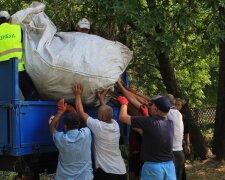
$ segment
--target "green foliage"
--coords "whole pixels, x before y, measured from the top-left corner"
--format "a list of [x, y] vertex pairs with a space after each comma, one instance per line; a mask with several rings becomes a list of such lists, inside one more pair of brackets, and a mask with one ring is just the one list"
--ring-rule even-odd
[[214, 130], [213, 125], [210, 125], [206, 123], [204, 125], [203, 123], [200, 127], [201, 131], [203, 135], [206, 140], [208, 146], [211, 150], [213, 147], [213, 134]]
[[3, 180], [14, 180], [16, 178], [17, 174], [16, 172], [10, 172], [4, 171], [0, 171], [0, 179]]

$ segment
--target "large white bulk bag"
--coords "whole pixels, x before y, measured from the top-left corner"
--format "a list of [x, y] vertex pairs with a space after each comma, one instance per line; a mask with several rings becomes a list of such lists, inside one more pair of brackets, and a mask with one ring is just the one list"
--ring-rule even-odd
[[114, 41], [110, 41], [98, 36], [94, 35], [76, 32], [58, 32], [55, 26], [44, 12], [45, 6], [44, 4], [37, 2], [33, 2], [29, 8], [19, 11], [12, 16], [13, 23], [21, 23], [24, 32], [25, 62], [26, 70], [32, 79], [38, 91], [43, 98], [49, 100], [57, 100], [63, 97], [69, 99], [75, 98], [72, 92], [72, 87], [75, 82], [80, 82], [83, 86], [84, 90], [82, 98], [86, 104], [94, 103], [96, 99], [95, 96], [96, 91], [107, 88], [111, 88], [120, 77], [128, 65], [132, 57], [132, 51], [122, 44]]

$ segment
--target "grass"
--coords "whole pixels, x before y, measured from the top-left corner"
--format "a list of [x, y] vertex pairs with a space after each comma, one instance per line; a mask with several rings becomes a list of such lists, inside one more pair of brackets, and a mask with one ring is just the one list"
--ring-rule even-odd
[[0, 172], [0, 180], [15, 180], [15, 178], [17, 175], [17, 173], [15, 172], [1, 171]]

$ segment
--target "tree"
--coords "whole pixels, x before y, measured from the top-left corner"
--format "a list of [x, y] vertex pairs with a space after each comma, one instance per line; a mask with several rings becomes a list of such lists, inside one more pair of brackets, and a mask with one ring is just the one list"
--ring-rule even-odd
[[[160, 72], [168, 93], [175, 95], [175, 97], [183, 97], [182, 92], [178, 87], [176, 78], [173, 65], [171, 60], [170, 59], [168, 54], [168, 50], [162, 51], [162, 50], [156, 55], [158, 59]], [[207, 158], [207, 156], [208, 148], [204, 139], [200, 131], [195, 122], [193, 117], [190, 112], [191, 112], [190, 109], [187, 104], [185, 108], [186, 115], [190, 122], [191, 128], [191, 137], [190, 135], [192, 144], [195, 148], [196, 153], [203, 159]], [[154, 29], [156, 29], [156, 33], [159, 34], [163, 33], [164, 29], [162, 29], [159, 25]], [[148, 2], [149, 8], [149, 10], [152, 6]]]
[[[225, 115], [225, 69], [225, 37], [224, 37], [220, 39], [219, 44], [219, 56], [220, 60], [219, 67], [219, 73], [218, 92], [217, 101], [216, 116], [214, 133], [213, 146], [213, 152], [219, 160], [225, 159], [225, 123], [224, 119]], [[225, 32], [224, 26], [225, 28], [225, 6], [221, 6], [218, 6], [219, 14], [220, 19], [221, 17], [221, 21], [219, 21], [219, 30], [223, 32], [223, 36]]]
[[[154, 46], [153, 48], [155, 57], [158, 59], [158, 64], [157, 66], [160, 73], [162, 79], [161, 79], [166, 88], [167, 92], [173, 94], [177, 97], [185, 97], [181, 90], [177, 84], [176, 74], [174, 70], [175, 68], [173, 62], [170, 57], [171, 49], [172, 45], [176, 44], [179, 39], [177, 35], [172, 34], [175, 33], [170, 29], [171, 25], [170, 26], [171, 21], [165, 21], [159, 20], [153, 23], [152, 26], [153, 32], [146, 32], [146, 27], [141, 27], [136, 24], [141, 24], [142, 19], [135, 20], [140, 22], [134, 23], [135, 21], [131, 19], [128, 23], [137, 33], [141, 33], [143, 37], [147, 40], [149, 44], [152, 44], [152, 39], [155, 39]], [[186, 115], [190, 122], [191, 126], [191, 139], [196, 153], [200, 158], [205, 159], [207, 156], [208, 148], [203, 136], [202, 135], [199, 128], [195, 122], [190, 110], [188, 104], [185, 108]], [[169, 4], [167, 3], [163, 3], [157, 6], [153, 1], [147, 1], [147, 6], [148, 10], [145, 15], [147, 16], [149, 12], [161, 12], [156, 15], [160, 16], [165, 17], [167, 12], [168, 14]], [[142, 75], [143, 77], [143, 70]]]

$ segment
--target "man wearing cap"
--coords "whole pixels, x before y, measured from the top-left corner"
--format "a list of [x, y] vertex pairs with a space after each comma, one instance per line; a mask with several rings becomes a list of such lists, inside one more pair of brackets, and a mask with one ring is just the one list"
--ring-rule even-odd
[[90, 27], [90, 22], [87, 20], [89, 19], [83, 18], [81, 19], [80, 19], [77, 25], [77, 31], [83, 33], [89, 33]]
[[127, 108], [128, 102], [125, 97], [119, 96], [118, 101], [120, 102], [121, 106], [119, 117], [121, 121], [135, 128], [139, 128], [143, 133], [141, 149], [141, 161], [144, 163], [142, 167], [141, 178], [143, 180], [175, 180], [176, 178], [175, 169], [173, 161], [173, 154], [172, 150], [174, 129], [172, 121], [167, 119], [167, 114], [170, 110], [171, 104], [168, 98], [164, 97], [161, 97], [153, 101], [150, 107], [150, 112], [152, 116], [151, 117], [137, 116], [131, 116], [127, 114]]
[[9, 60], [12, 58], [18, 58], [19, 62], [18, 64], [19, 78], [19, 86], [26, 101], [27, 100], [38, 100], [39, 96], [32, 81], [28, 75], [25, 70], [24, 62], [22, 59], [22, 30], [20, 26], [21, 25], [16, 25], [10, 24], [11, 17], [7, 11], [0, 11], [0, 62], [4, 61]]
[[[80, 117], [76, 113], [75, 109], [71, 106], [64, 103], [64, 99], [61, 99], [58, 103], [58, 109], [57, 114], [49, 119], [49, 129], [52, 134], [54, 142], [59, 152], [58, 164], [57, 167], [55, 180], [72, 180], [76, 179], [81, 180], [93, 180], [93, 173], [91, 155], [91, 145], [92, 139], [90, 130], [86, 126], [86, 128], [77, 129], [80, 127]], [[57, 129], [61, 116], [63, 115], [65, 111], [69, 112], [61, 119], [63, 120], [65, 133], [63, 132], [58, 132]]]

